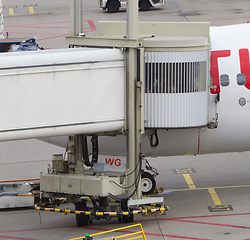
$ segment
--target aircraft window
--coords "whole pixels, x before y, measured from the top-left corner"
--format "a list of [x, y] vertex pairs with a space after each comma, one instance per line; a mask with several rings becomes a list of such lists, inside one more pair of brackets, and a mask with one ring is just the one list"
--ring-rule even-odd
[[237, 84], [240, 85], [245, 85], [246, 83], [246, 79], [245, 74], [240, 73], [238, 74], [237, 75]]
[[226, 74], [222, 74], [220, 77], [220, 82], [221, 86], [228, 86], [229, 84], [229, 76]]

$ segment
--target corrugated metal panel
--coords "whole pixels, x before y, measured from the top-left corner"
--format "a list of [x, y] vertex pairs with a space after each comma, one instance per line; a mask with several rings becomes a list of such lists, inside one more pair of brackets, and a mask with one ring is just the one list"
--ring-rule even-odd
[[207, 65], [208, 54], [207, 51], [175, 52], [149, 52], [145, 51], [145, 118], [146, 122], [145, 126], [149, 128], [171, 128], [192, 127], [204, 125], [207, 123], [207, 98], [206, 87]]

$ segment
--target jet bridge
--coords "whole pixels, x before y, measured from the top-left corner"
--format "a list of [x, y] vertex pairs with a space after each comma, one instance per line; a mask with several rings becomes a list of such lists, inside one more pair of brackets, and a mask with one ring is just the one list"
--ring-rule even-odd
[[[76, 204], [76, 210], [85, 210], [82, 217], [78, 216], [77, 225], [87, 225], [90, 219], [86, 214], [105, 217], [105, 211], [111, 212], [115, 216], [119, 216], [119, 213], [134, 209], [138, 205], [146, 205], [150, 203], [156, 203], [163, 206], [163, 199], [146, 198], [146, 200], [141, 197], [140, 177], [141, 173], [140, 163], [141, 159], [140, 143], [143, 134], [149, 134], [160, 128], [181, 128], [206, 126], [208, 122], [208, 82], [209, 38], [209, 23], [138, 23], [138, 36], [134, 35], [131, 39], [124, 37], [126, 26], [125, 22], [101, 22], [99, 26], [99, 37], [87, 37], [82, 34], [75, 36], [67, 37], [68, 45], [77, 49], [84, 47], [112, 50], [114, 47], [124, 54], [124, 60], [126, 72], [124, 80], [125, 90], [125, 98], [123, 99], [126, 104], [125, 126], [122, 132], [127, 138], [127, 160], [126, 173], [121, 175], [104, 169], [100, 170], [95, 163], [92, 169], [86, 169], [82, 166], [86, 159], [86, 147], [80, 148], [85, 141], [86, 136], [74, 136], [74, 144], [69, 138], [69, 160], [65, 163], [61, 157], [59, 164], [54, 164], [47, 174], [41, 174], [41, 191], [53, 197], [63, 195]], [[90, 196], [93, 206], [93, 212], [87, 214], [88, 205], [80, 198], [84, 196]], [[114, 213], [113, 208], [108, 202], [111, 198], [121, 202]], [[133, 221], [133, 211], [122, 217], [124, 221]], [[96, 143], [96, 137], [92, 136], [92, 145]], [[166, 211], [167, 207], [160, 207]]]
[[124, 125], [125, 106], [124, 103], [124, 58], [122, 52], [117, 49], [93, 49], [80, 48], [76, 49], [69, 49], [8, 53], [2, 53], [0, 59], [0, 110], [2, 116], [0, 120], [0, 141], [34, 138], [53, 136], [78, 134], [82, 133], [89, 134], [104, 132], [117, 131], [122, 129]]
[[[67, 148], [68, 158], [54, 159], [52, 165], [47, 174], [40, 174], [40, 188], [44, 195], [56, 201], [62, 196], [75, 204], [77, 214], [81, 211], [82, 216], [77, 216], [77, 222], [79, 226], [88, 224], [92, 219], [88, 215], [106, 218], [107, 213], [121, 218], [125, 221], [133, 221], [133, 216], [140, 210], [132, 211], [139, 205], [158, 204], [158, 211], [164, 212], [169, 208], [163, 205], [163, 198], [152, 198], [142, 199], [141, 194], [140, 180], [141, 170], [140, 166], [141, 156], [140, 144], [142, 135], [160, 128], [181, 128], [207, 126], [208, 122], [208, 80], [209, 38], [209, 23], [138, 23], [138, 36], [124, 39], [126, 24], [122, 22], [105, 22], [99, 24], [99, 36], [94, 38], [81, 35], [68, 37], [69, 49], [30, 52], [3, 53], [0, 58], [0, 110], [3, 116], [0, 120], [0, 141], [66, 135], [70, 135]], [[98, 157], [98, 135], [116, 135], [123, 134], [128, 138], [128, 160], [125, 174], [111, 172], [104, 169], [97, 169], [97, 165], [87, 164], [86, 136], [92, 136], [93, 153]], [[109, 205], [110, 196], [120, 199], [119, 206]], [[89, 209], [84, 197], [89, 196], [93, 204], [93, 211], [85, 211]], [[91, 167], [87, 170], [84, 164]]]
[[[4, 117], [0, 121], [0, 141], [62, 135], [70, 135], [67, 148], [68, 158], [53, 159], [52, 165], [47, 174], [41, 174], [41, 192], [53, 201], [43, 203], [48, 205], [62, 196], [75, 204], [75, 212], [78, 226], [87, 225], [94, 218], [98, 219], [116, 216], [125, 222], [132, 222], [134, 214], [150, 212], [148, 207], [151, 202], [157, 205], [153, 212], [159, 211], [163, 213], [169, 208], [163, 204], [163, 198], [142, 198], [140, 183], [142, 154], [140, 147], [143, 134], [152, 134], [151, 129], [166, 128], [181, 128], [206, 126], [208, 122], [208, 95], [209, 23], [138, 23], [138, 12], [137, 1], [132, 1], [128, 6], [128, 13], [134, 16], [126, 22], [109, 22], [99, 23], [99, 37], [87, 37], [81, 33], [81, 0], [70, 2], [73, 8], [71, 34], [66, 40], [73, 49], [50, 51], [40, 51], [29, 53], [10, 53], [0, 57], [0, 109]], [[127, 138], [127, 161], [125, 174], [111, 172], [107, 170], [94, 168], [86, 169], [87, 156], [86, 135], [92, 135], [92, 145], [95, 150], [94, 154], [98, 156], [97, 135], [124, 134]], [[93, 207], [88, 208], [86, 196], [90, 197]], [[119, 206], [108, 204], [111, 196]], [[64, 211], [54, 209], [58, 212]]]

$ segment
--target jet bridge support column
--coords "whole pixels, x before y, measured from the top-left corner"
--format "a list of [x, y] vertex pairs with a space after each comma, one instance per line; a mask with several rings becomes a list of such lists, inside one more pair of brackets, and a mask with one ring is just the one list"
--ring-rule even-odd
[[68, 138], [68, 161], [67, 165], [68, 171], [73, 172], [78, 172], [82, 170], [83, 169], [82, 150], [82, 138], [83, 138], [82, 134], [79, 134], [75, 135], [70, 135]]
[[70, 32], [70, 36], [76, 36], [82, 33], [82, 0], [71, 0], [70, 4], [71, 12], [70, 10], [71, 16], [70, 14], [71, 20], [71, 25]]
[[[140, 109], [137, 109], [138, 105], [136, 99], [141, 99], [137, 96], [140, 91], [136, 91], [137, 81], [137, 48], [129, 48], [126, 54], [126, 84], [127, 88], [126, 92], [127, 108], [126, 110], [128, 135], [127, 138], [127, 174], [131, 173], [135, 169], [134, 173], [128, 176], [127, 185], [127, 193], [129, 198], [131, 196], [132, 199], [141, 199], [142, 197], [141, 189], [140, 184], [140, 153], [141, 135], [139, 123], [140, 121]], [[126, 29], [127, 33], [126, 38], [131, 39], [138, 39], [138, 1], [127, 1], [127, 16]]]

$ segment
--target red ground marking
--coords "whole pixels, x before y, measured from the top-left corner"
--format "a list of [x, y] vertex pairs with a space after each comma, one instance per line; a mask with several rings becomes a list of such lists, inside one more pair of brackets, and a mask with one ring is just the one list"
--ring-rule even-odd
[[60, 37], [64, 36], [68, 36], [68, 34], [64, 34], [62, 35], [58, 35], [53, 37], [43, 38], [37, 39], [37, 41], [39, 41], [51, 39]]
[[[195, 240], [210, 240], [212, 239], [198, 238], [184, 236], [170, 235], [164, 234], [165, 237], [176, 238], [182, 239]], [[90, 227], [89, 227], [82, 227], [82, 228], [90, 230], [103, 231], [108, 231], [113, 229], [94, 228]], [[151, 233], [145, 232], [145, 235], [156, 236], [162, 236], [162, 234]], [[120, 230], [117, 232], [126, 233], [133, 233], [133, 231]], [[78, 228], [80, 227], [75, 227]]]
[[61, 227], [56, 227], [40, 228], [28, 229], [12, 230], [4, 231], [0, 231], [0, 234], [7, 233], [23, 232], [29, 231], [33, 231], [46, 230], [55, 229], [59, 229], [69, 227], [67, 228], [71, 227], [70, 228], [74, 226], [63, 226]]
[[[205, 218], [222, 217], [239, 216], [250, 215], [250, 213], [237, 213], [233, 214], [221, 214], [211, 215], [195, 216], [180, 217], [168, 218], [158, 218], [159, 221], [164, 220], [173, 221], [177, 219], [184, 219], [201, 218]], [[155, 221], [155, 219], [143, 219], [145, 220], [140, 220], [140, 222], [147, 221]]]
[[96, 28], [92, 20], [87, 20], [90, 26], [92, 31], [96, 31]]
[[0, 238], [8, 239], [12, 239], [23, 240], [37, 240], [39, 239], [25, 238], [16, 237], [4, 236], [0, 236]]
[[[84, 227], [68, 226], [64, 226], [62, 227], [58, 227], [44, 228], [28, 229], [14, 230], [4, 231], [0, 231], [0, 234], [7, 233], [23, 232], [30, 231], [48, 230], [54, 229], [67, 228], [82, 228], [90, 230], [103, 231], [107, 231], [112, 229], [99, 228], [91, 227]], [[168, 235], [164, 234], [165, 237], [176, 238], [180, 239], [197, 240], [210, 240], [212, 239], [198, 238], [191, 237], [172, 235]], [[35, 240], [37, 239], [24, 238], [8, 237], [6, 238], [14, 239], [18, 239], [23, 240], [21, 239], [31, 240]], [[161, 234], [151, 233], [145, 232], [146, 235], [155, 236], [162, 236]], [[126, 233], [133, 233], [133, 231], [120, 230], [119, 232]], [[0, 236], [0, 238], [4, 238], [6, 236]]]
[[244, 226], [233, 225], [227, 224], [214, 223], [208, 222], [196, 221], [181, 219], [174, 219], [171, 221], [177, 221], [181, 222], [194, 223], [198, 224], [213, 225], [217, 226], [230, 227], [237, 228], [250, 229], [250, 227]]
[[[10, 28], [24, 28], [47, 29], [68, 29], [71, 27], [63, 27], [57, 26], [59, 27], [49, 26], [39, 26], [42, 25], [51, 24], [70, 23], [70, 21], [63, 21], [61, 22], [53, 22], [41, 23], [31, 24], [19, 25], [15, 25], [5, 26], [5, 29], [9, 27]], [[50, 37], [39, 39], [36, 40], [40, 41], [45, 40], [62, 37], [68, 36], [68, 34], [50, 33], [41, 33], [35, 32], [37, 33], [27, 32], [9, 32], [9, 34], [16, 34], [35, 35], [54, 35], [54, 37]], [[84, 27], [85, 32], [89, 32], [96, 31], [96, 28], [93, 21], [91, 20], [83, 20], [83, 22], [87, 22], [88, 23], [90, 27]]]
[[[61, 21], [59, 22], [49, 22], [35, 23], [30, 24], [18, 25], [12, 25], [15, 27], [30, 26], [42, 25], [51, 24], [66, 23], [70, 23], [70, 21]], [[8, 26], [4, 25], [6, 26], [4, 27], [10, 27]]]
[[250, 213], [236, 213], [232, 214], [219, 214], [211, 215], [195, 216], [181, 217], [177, 217], [173, 219], [179, 219], [194, 218], [201, 218], [216, 217], [222, 217], [233, 216], [237, 216], [250, 215]]
[[[196, 240], [210, 240], [212, 239], [199, 238], [191, 237], [183, 236], [171, 235], [163, 234], [164, 237], [175, 238], [181, 239]], [[162, 236], [162, 234], [149, 233], [145, 232], [145, 235], [156, 236]]]
[[54, 35], [53, 37], [41, 38], [37, 38], [37, 41], [47, 40], [50, 39], [62, 37], [68, 36], [68, 34], [64, 34], [48, 33], [31, 33], [15, 32], [8, 32], [11, 34], [21, 34], [32, 35], [36, 35], [34, 36], [39, 35]]
[[68, 29], [71, 27], [60, 27], [56, 26], [58, 27], [42, 26], [28, 25], [15, 25], [13, 26], [8, 26], [6, 27], [15, 28], [32, 28], [41, 29], [39, 28], [52, 29], [50, 28], [55, 29], [55, 28], [58, 29], [56, 28], [61, 29]]
[[[52, 29], [50, 28], [54, 29], [58, 28], [59, 29], [69, 29], [70, 27], [50, 26], [40, 26], [38, 25], [55, 24], [66, 23], [70, 23], [70, 21], [64, 21], [62, 22], [55, 22], [39, 23], [33, 24], [17, 25], [13, 25], [5, 26], [6, 29], [6, 27], [15, 28], [45, 28]], [[93, 21], [91, 20], [83, 20], [83, 22], [88, 22], [88, 23], [90, 27], [91, 28], [82, 28], [85, 29], [91, 29], [91, 31], [96, 31], [96, 28]]]
[[35, 35], [54, 35], [61, 36], [65, 36], [65, 34], [53, 33], [36, 33], [32, 32], [34, 33], [30, 32], [9, 32], [9, 34], [19, 34], [32, 35], [30, 34]]

